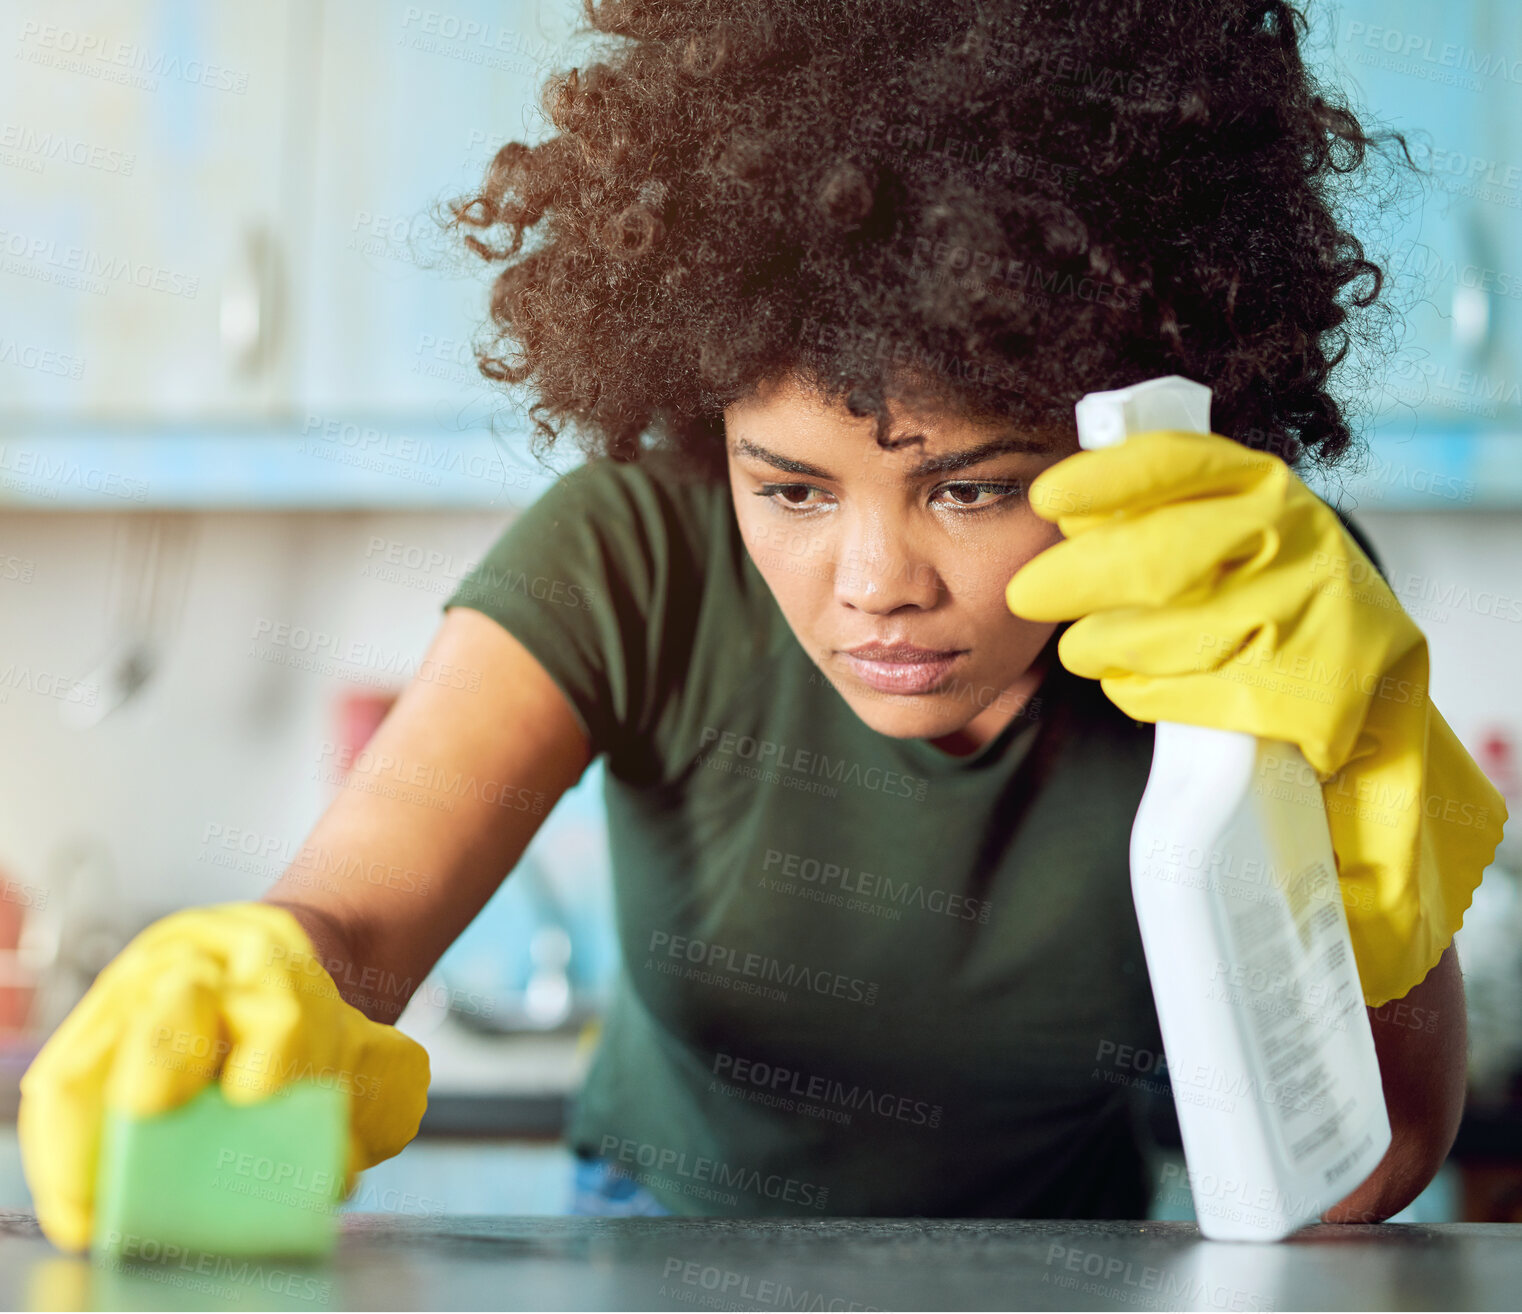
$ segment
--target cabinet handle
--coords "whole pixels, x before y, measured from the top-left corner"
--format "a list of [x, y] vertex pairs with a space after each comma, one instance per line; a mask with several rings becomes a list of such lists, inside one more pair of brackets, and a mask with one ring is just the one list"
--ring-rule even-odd
[[[1471, 359], [1483, 362], [1487, 356], [1491, 333], [1491, 297], [1483, 287], [1471, 286], [1459, 278], [1455, 283], [1452, 299], [1452, 330], [1455, 347], [1470, 354]], [[1465, 238], [1465, 254], [1471, 257], [1473, 263], [1465, 268], [1491, 269], [1496, 267], [1486, 228], [1477, 206], [1472, 201], [1465, 209], [1462, 225]]]
[[243, 377], [258, 376], [274, 359], [278, 318], [278, 250], [275, 238], [267, 226], [257, 223], [244, 231], [242, 256], [224, 284], [219, 310], [219, 328], [224, 351], [234, 372]]

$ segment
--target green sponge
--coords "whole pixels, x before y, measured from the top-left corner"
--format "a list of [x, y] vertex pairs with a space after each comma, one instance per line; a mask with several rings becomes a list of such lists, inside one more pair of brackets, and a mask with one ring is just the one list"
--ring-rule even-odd
[[228, 1102], [215, 1082], [183, 1105], [165, 1113], [141, 1118], [108, 1109], [104, 1122], [95, 1207], [93, 1249], [114, 1259], [157, 1260], [194, 1254], [322, 1256], [331, 1251], [337, 1231], [335, 1213], [344, 1193], [348, 1124], [348, 1093], [305, 1080], [293, 1082], [259, 1103], [239, 1107]]

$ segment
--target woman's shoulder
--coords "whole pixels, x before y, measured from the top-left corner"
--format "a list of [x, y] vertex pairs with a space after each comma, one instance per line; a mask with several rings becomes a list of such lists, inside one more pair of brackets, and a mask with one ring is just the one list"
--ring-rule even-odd
[[568, 519], [583, 532], [610, 540], [620, 552], [617, 561], [628, 566], [643, 560], [651, 565], [700, 570], [718, 548], [721, 556], [727, 554], [729, 539], [718, 533], [733, 523], [728, 483], [697, 474], [667, 452], [655, 449], [634, 462], [595, 458], [568, 470], [542, 496], [557, 529]]
[[596, 743], [613, 751], [629, 776], [660, 779], [684, 752], [684, 725], [709, 722], [781, 640], [784, 623], [740, 536], [727, 481], [702, 476], [674, 456], [654, 449], [631, 462], [594, 458], [565, 472], [508, 529], [493, 552], [505, 569], [533, 565], [536, 574], [573, 583], [583, 610], [542, 609], [517, 621], [519, 632], [534, 631], [550, 673], [571, 671], [567, 681], [583, 689], [588, 722], [603, 727]]
[[604, 456], [589, 457], [561, 475], [556, 485], [573, 486], [590, 491], [622, 488], [627, 490], [644, 489], [670, 496], [696, 496], [711, 498], [727, 494], [728, 486], [726, 482], [703, 473], [684, 463], [676, 453], [664, 448], [651, 448], [633, 460], [620, 460]]

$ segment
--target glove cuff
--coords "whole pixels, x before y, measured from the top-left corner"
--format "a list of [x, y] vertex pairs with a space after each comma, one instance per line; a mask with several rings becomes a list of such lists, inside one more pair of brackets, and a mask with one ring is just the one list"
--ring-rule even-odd
[[1504, 800], [1429, 700], [1421, 708], [1426, 730], [1413, 735], [1405, 752], [1379, 752], [1351, 764], [1323, 785], [1347, 916], [1366, 1003], [1373, 1007], [1405, 995], [1431, 971], [1450, 944], [1498, 847], [1507, 813]]

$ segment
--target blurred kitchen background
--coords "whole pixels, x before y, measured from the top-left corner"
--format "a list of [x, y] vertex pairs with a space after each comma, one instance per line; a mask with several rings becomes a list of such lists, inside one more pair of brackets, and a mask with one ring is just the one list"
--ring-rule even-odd
[[[485, 322], [486, 280], [435, 221], [442, 202], [471, 190], [499, 144], [545, 134], [535, 103], [543, 78], [586, 57], [571, 0], [446, 0], [444, 9], [385, 0], [95, 0], [65, 5], [0, 0], [0, 884], [0, 1207], [28, 1204], [14, 1140], [15, 1083], [41, 1041], [129, 937], [178, 906], [257, 897], [283, 870], [332, 796], [341, 770], [419, 663], [456, 581], [553, 477], [526, 453], [521, 405], [477, 375], [471, 349]], [[1404, 318], [1379, 369], [1345, 384], [1362, 409], [1370, 455], [1333, 489], [1374, 541], [1398, 594], [1431, 639], [1433, 699], [1518, 812], [1522, 804], [1522, 7], [1514, 0], [1313, 2], [1312, 54], [1381, 123], [1407, 130], [1428, 182], [1360, 226], [1393, 269]], [[420, 1141], [368, 1175], [351, 1207], [430, 1213], [563, 1213], [571, 1193], [560, 1129], [616, 970], [599, 765], [557, 807], [517, 869], [425, 983], [400, 1023], [430, 1048], [435, 1082]], [[1522, 823], [1515, 820], [1458, 939], [1472, 1008], [1471, 1106], [1450, 1164], [1403, 1218], [1522, 1221]], [[1164, 1126], [1156, 1217], [1190, 1217]]]

